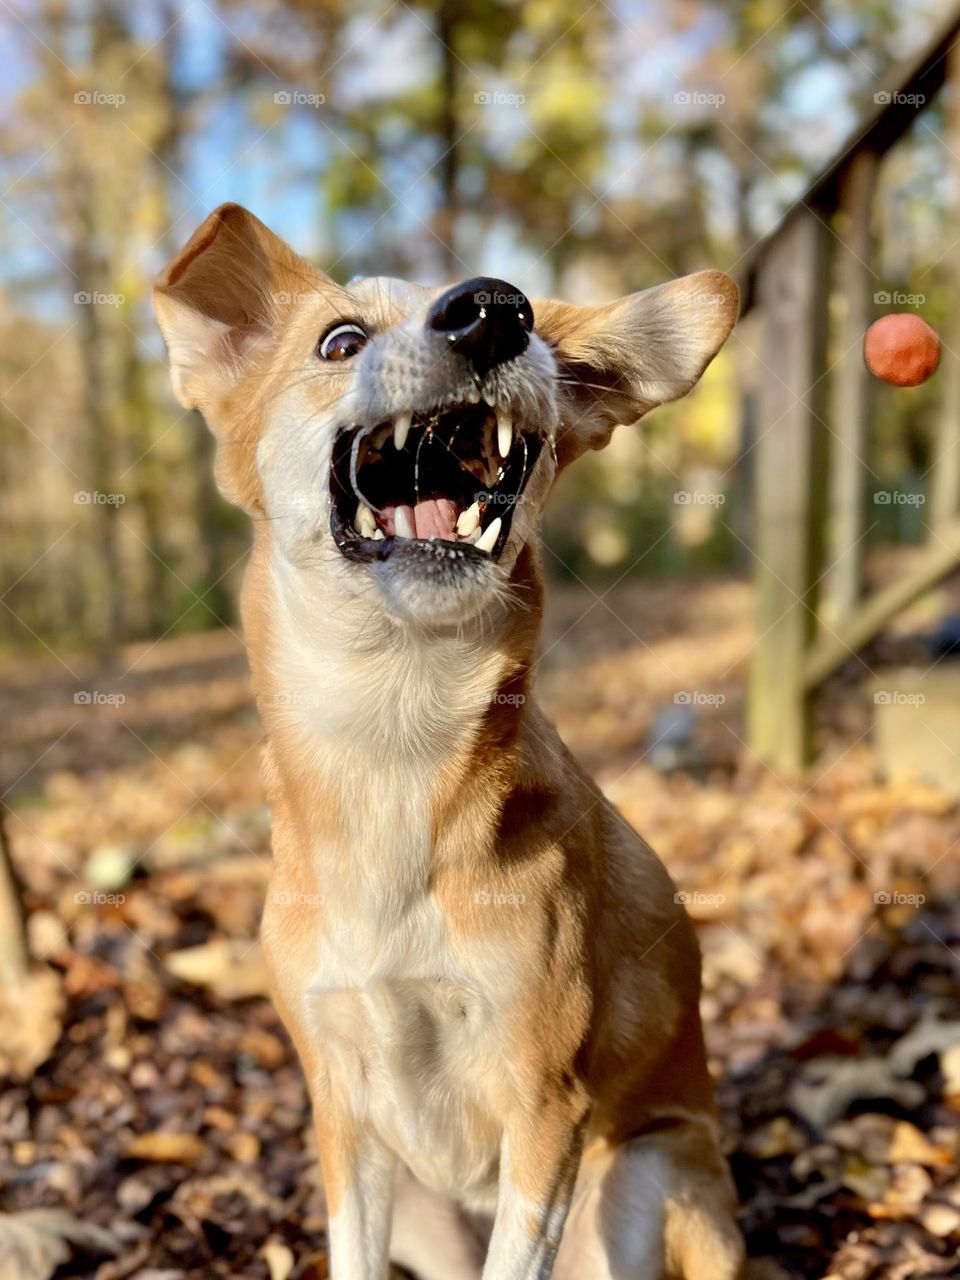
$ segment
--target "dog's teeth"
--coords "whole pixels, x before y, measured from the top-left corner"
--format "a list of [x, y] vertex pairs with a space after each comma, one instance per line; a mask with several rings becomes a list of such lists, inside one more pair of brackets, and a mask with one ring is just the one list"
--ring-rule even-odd
[[498, 414], [497, 433], [498, 450], [501, 457], [506, 458], [510, 451], [512, 445], [513, 431], [512, 415], [508, 411], [500, 410]]
[[416, 535], [414, 526], [409, 515], [403, 507], [397, 507], [394, 512], [395, 534], [397, 537], [408, 538], [415, 538]]
[[488, 553], [492, 552], [500, 532], [502, 521], [502, 517], [496, 517], [484, 531], [481, 536], [474, 545], [480, 550]]
[[472, 545], [476, 545], [482, 535], [482, 532], [479, 526], [471, 532], [465, 539], [466, 542]]
[[413, 415], [409, 412], [398, 414], [394, 421], [393, 434], [394, 445], [397, 451], [403, 450], [411, 425]]
[[481, 515], [479, 501], [475, 501], [469, 508], [462, 512], [457, 521], [456, 526], [457, 532], [463, 537], [467, 537], [479, 528]]
[[372, 536], [374, 540], [382, 540], [385, 538], [385, 534], [381, 528], [377, 527], [375, 531]]
[[364, 538], [374, 538], [377, 528], [375, 518], [372, 511], [363, 503], [359, 503], [354, 521], [354, 525], [358, 533]]

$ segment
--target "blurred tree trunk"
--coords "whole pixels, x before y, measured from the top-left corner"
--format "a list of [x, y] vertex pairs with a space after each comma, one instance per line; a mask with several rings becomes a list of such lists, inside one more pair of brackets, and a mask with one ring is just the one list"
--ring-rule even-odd
[[[84, 389], [83, 396], [89, 440], [88, 471], [91, 494], [111, 494], [114, 490], [112, 463], [115, 445], [108, 403], [108, 389], [103, 366], [105, 336], [98, 304], [80, 305], [80, 342]], [[93, 501], [91, 511], [99, 560], [97, 617], [93, 621], [97, 644], [102, 652], [109, 653], [123, 637], [125, 625], [122, 571], [117, 535], [117, 507], [111, 503]], [[71, 269], [87, 291], [96, 290], [104, 277], [97, 256], [86, 247], [94, 243], [92, 210], [82, 207], [78, 211], [81, 225], [89, 228], [89, 239], [81, 236], [70, 257]]]
[[200, 547], [203, 554], [203, 594], [206, 605], [221, 623], [228, 623], [232, 613], [232, 599], [226, 585], [222, 580], [226, 571], [223, 554], [222, 501], [214, 479], [215, 446], [213, 438], [199, 414], [194, 413], [192, 439], [194, 462], [197, 472], [197, 523]]
[[169, 558], [167, 535], [169, 507], [164, 494], [165, 469], [158, 461], [153, 450], [157, 414], [149, 391], [147, 371], [139, 351], [137, 335], [129, 327], [124, 330], [123, 384], [125, 404], [131, 419], [136, 457], [132, 472], [143, 522], [144, 539], [150, 550], [144, 549], [141, 621], [149, 635], [161, 636], [170, 624], [172, 603], [170, 599], [170, 575], [166, 567]]
[[29, 958], [20, 884], [13, 864], [6, 826], [6, 809], [0, 802], [0, 987], [11, 987], [21, 983], [27, 975], [29, 967]]
[[[71, 276], [80, 337], [79, 346], [83, 385], [82, 400], [87, 431], [87, 476], [91, 495], [113, 493], [112, 461], [115, 444], [112, 430], [109, 391], [105, 365], [108, 337], [101, 307], [90, 296], [85, 303], [80, 298], [108, 288], [109, 279], [102, 247], [110, 243], [111, 229], [102, 215], [97, 177], [87, 170], [82, 149], [64, 146], [56, 153], [65, 160], [56, 191], [60, 199], [60, 219], [68, 244], [65, 261]], [[90, 628], [101, 654], [108, 655], [122, 638], [125, 630], [124, 586], [117, 532], [117, 508], [113, 503], [91, 500], [90, 518], [93, 523], [96, 558], [91, 577]], [[50, 0], [47, 9], [48, 41], [47, 75], [57, 94], [72, 95], [75, 83], [68, 69], [68, 14], [62, 0]], [[112, 31], [108, 8], [99, 0], [89, 10], [89, 57], [94, 68], [110, 42]]]
[[[182, 237], [172, 232], [175, 216], [170, 186], [171, 174], [180, 174], [184, 166], [184, 145], [188, 127], [189, 101], [176, 76], [181, 62], [179, 8], [168, 1], [161, 6], [161, 20], [165, 33], [160, 45], [162, 63], [160, 93], [164, 124], [156, 149], [158, 184], [163, 195], [163, 229], [159, 243], [165, 261], [171, 260], [181, 246]], [[195, 480], [195, 535], [198, 588], [217, 617], [226, 621], [231, 609], [228, 594], [221, 580], [224, 574], [222, 504], [214, 479], [214, 441], [200, 415], [192, 412], [189, 418], [192, 467]]]

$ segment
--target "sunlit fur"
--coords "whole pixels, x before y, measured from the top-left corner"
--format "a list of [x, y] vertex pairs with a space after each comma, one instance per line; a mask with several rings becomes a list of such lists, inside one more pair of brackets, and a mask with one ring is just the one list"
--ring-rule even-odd
[[[737, 317], [736, 290], [725, 275], [709, 271], [596, 309], [535, 301], [536, 332], [527, 352], [493, 374], [483, 393], [535, 421], [546, 440], [501, 558], [462, 578], [427, 587], [414, 571], [348, 563], [329, 534], [330, 448], [339, 427], [462, 396], [463, 363], [431, 350], [423, 319], [438, 291], [381, 279], [340, 288], [237, 206], [224, 206], [209, 218], [157, 284], [156, 305], [181, 403], [201, 409], [219, 442], [217, 474], [224, 492], [254, 518], [254, 545], [243, 593], [244, 624], [257, 699], [265, 729], [264, 776], [272, 810], [274, 867], [261, 929], [279, 1010], [295, 1041], [309, 1082], [328, 1204], [334, 1280], [383, 1280], [391, 1231], [394, 1257], [430, 1280], [621, 1280], [734, 1280], [742, 1258], [729, 1177], [720, 1154], [699, 1018], [699, 958], [694, 936], [662, 865], [580, 770], [536, 705], [531, 679], [542, 610], [537, 520], [558, 469], [607, 440], [614, 426], [690, 389]], [[315, 356], [319, 336], [340, 318], [358, 321], [377, 335], [352, 361], [325, 364]]]

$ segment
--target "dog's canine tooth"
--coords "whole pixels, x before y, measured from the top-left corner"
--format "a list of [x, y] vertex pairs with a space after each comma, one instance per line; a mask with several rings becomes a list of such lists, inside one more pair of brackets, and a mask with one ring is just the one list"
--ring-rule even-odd
[[479, 526], [463, 540], [472, 545], [476, 545], [482, 535], [482, 532]]
[[457, 532], [463, 537], [467, 537], [479, 528], [481, 515], [479, 501], [475, 501], [469, 508], [462, 512], [457, 521], [456, 526]]
[[474, 544], [477, 549], [488, 553], [492, 552], [500, 532], [502, 521], [502, 517], [496, 517], [484, 531], [479, 539]]
[[396, 416], [393, 428], [393, 435], [394, 445], [397, 451], [403, 449], [408, 436], [412, 421], [412, 412], [405, 412]]
[[397, 537], [408, 538], [416, 538], [416, 532], [410, 517], [402, 507], [397, 507], [394, 512], [395, 534]]
[[373, 513], [365, 503], [359, 503], [354, 521], [354, 527], [360, 535], [366, 538], [374, 538], [377, 530], [376, 522]]
[[513, 429], [512, 414], [508, 411], [500, 409], [498, 413], [497, 424], [497, 438], [498, 450], [501, 458], [506, 458], [511, 449], [513, 437]]

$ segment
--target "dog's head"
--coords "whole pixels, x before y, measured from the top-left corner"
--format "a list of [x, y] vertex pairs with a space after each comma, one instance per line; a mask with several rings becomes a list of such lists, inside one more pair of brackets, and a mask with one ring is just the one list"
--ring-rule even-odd
[[182, 405], [200, 410], [219, 441], [218, 480], [227, 497], [268, 522], [275, 547], [287, 561], [358, 594], [379, 599], [393, 617], [442, 626], [472, 616], [503, 592], [523, 546], [535, 538], [540, 512], [558, 471], [586, 449], [603, 447], [616, 424], [633, 422], [653, 407], [680, 397], [693, 386], [730, 332], [738, 312], [737, 286], [723, 272], [705, 271], [598, 307], [530, 300], [502, 280], [479, 278], [436, 290], [386, 278], [362, 279], [343, 288], [296, 254], [253, 215], [233, 204], [212, 213], [157, 282], [154, 304], [169, 351], [173, 386]]

